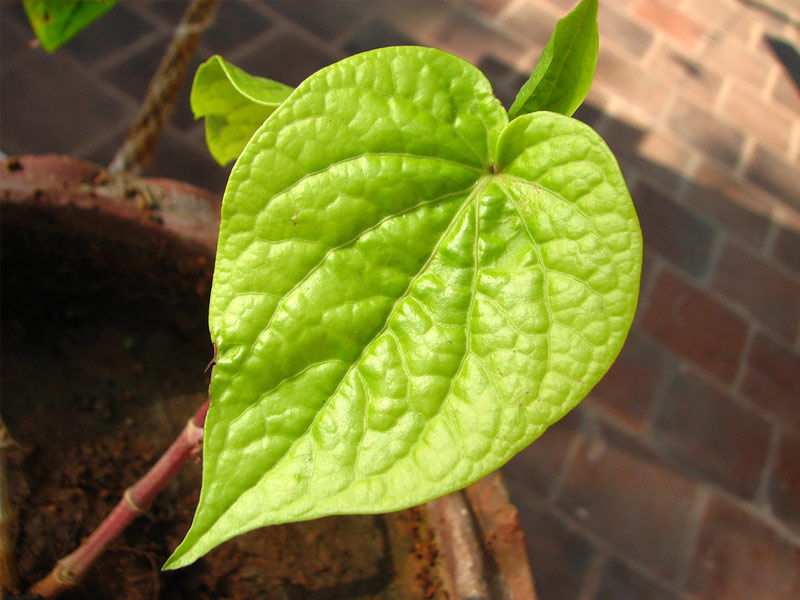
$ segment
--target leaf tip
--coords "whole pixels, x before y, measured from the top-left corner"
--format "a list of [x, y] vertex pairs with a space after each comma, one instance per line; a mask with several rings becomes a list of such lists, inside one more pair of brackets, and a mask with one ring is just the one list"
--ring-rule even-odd
[[177, 547], [166, 561], [161, 568], [162, 571], [174, 570], [188, 566], [200, 558], [200, 555], [192, 552], [192, 544], [188, 541], [188, 533], [187, 536]]

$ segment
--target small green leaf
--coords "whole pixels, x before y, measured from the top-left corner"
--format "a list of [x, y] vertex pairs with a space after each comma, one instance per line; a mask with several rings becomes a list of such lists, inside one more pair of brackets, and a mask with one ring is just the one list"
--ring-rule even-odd
[[309, 76], [254, 134], [232, 171], [225, 195], [209, 319], [211, 334], [218, 351], [210, 391], [212, 402], [206, 423], [202, 492], [193, 525], [164, 568], [185, 566], [230, 537], [261, 526], [337, 514], [386, 512], [418, 504], [465, 486], [501, 466], [579, 402], [606, 371], [621, 348], [632, 320], [638, 292], [642, 245], [636, 214], [615, 159], [594, 131], [574, 119], [544, 111], [510, 122], [481, 71], [453, 56], [430, 48], [385, 48], [351, 57]]
[[598, 0], [582, 0], [572, 11], [559, 21], [550, 39], [545, 47], [529, 80], [523, 85], [509, 111], [511, 120], [526, 113], [545, 110], [571, 116], [584, 100], [592, 84], [598, 55], [599, 37], [597, 24]]
[[218, 56], [213, 56], [198, 68], [193, 83], [190, 100], [192, 109], [196, 118], [206, 117], [205, 126], [207, 144], [212, 155], [222, 166], [237, 158], [254, 132], [291, 93], [293, 88], [265, 78], [252, 76]]
[[116, 4], [118, 0], [26, 0], [22, 3], [35, 34], [46, 51], [52, 52], [71, 39], [78, 33], [107, 12]]

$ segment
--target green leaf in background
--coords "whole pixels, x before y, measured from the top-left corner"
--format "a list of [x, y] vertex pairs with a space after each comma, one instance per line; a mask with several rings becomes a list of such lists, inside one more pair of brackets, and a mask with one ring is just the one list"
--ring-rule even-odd
[[254, 134], [232, 171], [225, 194], [209, 321], [218, 352], [211, 385], [212, 404], [207, 417], [201, 498], [191, 529], [164, 568], [185, 566], [230, 537], [261, 526], [344, 513], [374, 513], [402, 509], [462, 488], [502, 465], [580, 401], [607, 370], [623, 344], [635, 311], [641, 263], [641, 235], [633, 205], [615, 159], [594, 130], [568, 117], [544, 111], [511, 122], [479, 69], [449, 54], [421, 47], [394, 47], [353, 56], [309, 76]]
[[45, 50], [52, 52], [68, 41], [93, 22], [105, 14], [116, 4], [119, 0], [82, 0], [78, 1], [64, 0], [24, 0], [23, 5], [34, 32]]
[[582, 0], [572, 11], [559, 21], [550, 39], [545, 47], [529, 80], [523, 85], [509, 111], [510, 118], [514, 119], [522, 114], [545, 110], [571, 116], [584, 100], [592, 84], [598, 55], [599, 37], [597, 24], [598, 0]]
[[206, 140], [210, 151], [215, 160], [223, 165], [237, 158], [252, 135], [292, 91], [292, 87], [264, 78], [252, 76], [218, 56], [213, 56], [199, 67], [194, 78], [190, 99], [195, 118], [205, 117]]

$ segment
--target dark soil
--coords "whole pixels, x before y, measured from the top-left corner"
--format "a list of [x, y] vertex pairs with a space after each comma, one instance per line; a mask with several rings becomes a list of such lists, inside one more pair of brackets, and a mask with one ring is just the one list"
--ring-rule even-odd
[[[150, 245], [139, 247], [48, 230], [46, 217], [28, 214], [21, 220], [5, 211], [2, 222], [2, 415], [21, 448], [10, 455], [11, 494], [18, 511], [17, 544], [19, 568], [26, 586], [48, 573], [57, 559], [73, 550], [118, 501], [124, 489], [142, 475], [174, 438], [205, 397], [208, 381], [206, 367], [213, 353], [206, 326], [209, 276], [208, 258], [175, 261], [173, 253]], [[163, 574], [159, 568], [188, 528], [199, 491], [200, 459], [189, 463], [149, 509], [112, 545], [80, 586], [65, 598], [211, 598], [330, 599], [341, 598], [443, 598], [435, 570], [436, 558], [430, 532], [417, 509], [386, 516], [340, 517], [262, 529], [230, 541], [188, 568]]]

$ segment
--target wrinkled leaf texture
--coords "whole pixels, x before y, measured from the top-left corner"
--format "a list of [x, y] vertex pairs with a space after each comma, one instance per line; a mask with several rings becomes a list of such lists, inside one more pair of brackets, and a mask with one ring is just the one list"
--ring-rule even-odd
[[527, 113], [511, 122], [481, 71], [444, 51], [416, 47], [394, 47], [358, 54], [317, 72], [301, 84], [251, 138], [234, 168], [225, 193], [209, 323], [218, 354], [211, 385], [212, 404], [207, 418], [201, 498], [191, 529], [164, 568], [187, 565], [226, 539], [260, 526], [337, 514], [386, 512], [418, 504], [465, 486], [502, 465], [580, 401], [607, 370], [620, 349], [635, 311], [641, 263], [641, 236], [634, 208], [615, 159], [595, 132], [576, 120], [550, 112]]

